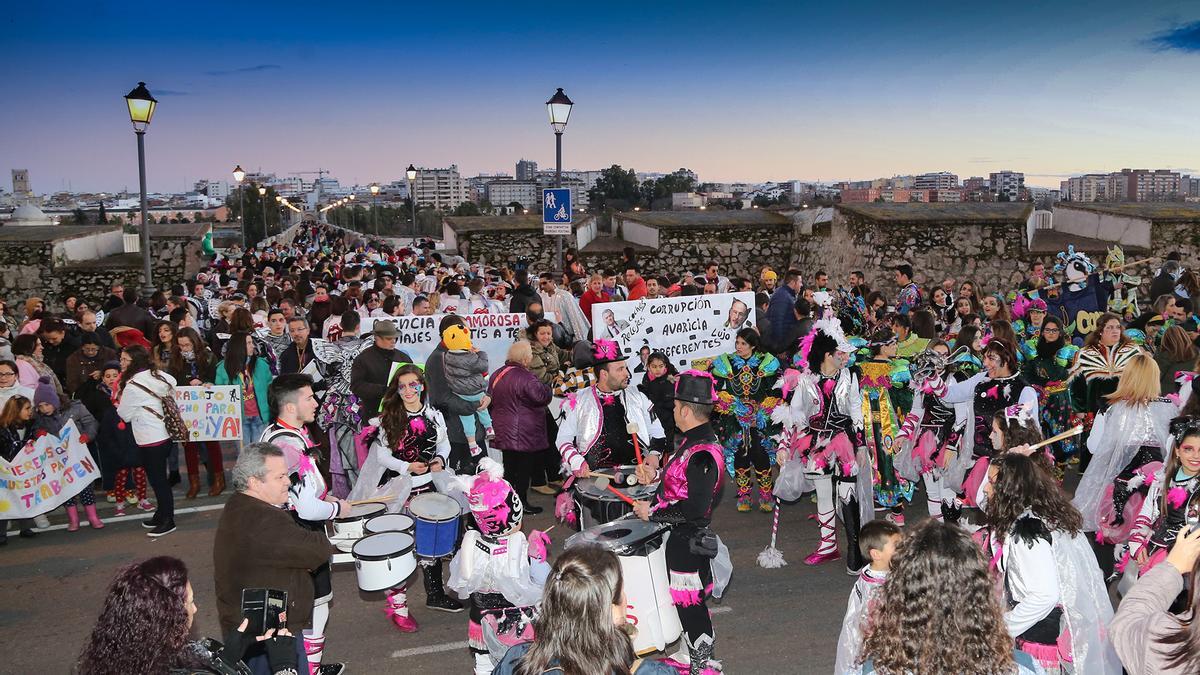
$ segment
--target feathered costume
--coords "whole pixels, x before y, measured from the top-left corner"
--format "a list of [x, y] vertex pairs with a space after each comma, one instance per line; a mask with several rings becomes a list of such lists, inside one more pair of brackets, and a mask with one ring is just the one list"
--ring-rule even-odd
[[906, 416], [900, 431], [900, 448], [895, 462], [898, 473], [907, 480], [914, 481], [921, 479], [925, 482], [928, 509], [932, 518], [943, 519], [945, 510], [953, 507], [954, 491], [945, 488], [943, 478], [952, 456], [959, 448], [966, 420], [958, 414], [958, 408], [943, 401], [951, 375], [945, 371], [954, 366], [951, 356], [943, 356], [933, 351], [926, 350], [913, 359], [911, 386], [915, 392], [912, 412]]
[[777, 358], [767, 353], [755, 353], [746, 359], [735, 354], [720, 355], [713, 360], [710, 370], [717, 383], [718, 397], [714, 410], [717, 414], [716, 425], [724, 447], [726, 469], [734, 479], [737, 487], [737, 507], [739, 511], [751, 511], [752, 484], [757, 481], [759, 509], [770, 513], [774, 504], [771, 468], [775, 463], [773, 439], [780, 426], [771, 419], [771, 414], [781, 401], [774, 393], [776, 381], [781, 374], [781, 364]]
[[[357, 479], [359, 469], [358, 456], [355, 447], [355, 438], [362, 426], [360, 403], [350, 388], [350, 378], [353, 360], [364, 350], [374, 344], [370, 338], [344, 338], [335, 342], [314, 338], [312, 342], [314, 356], [318, 363], [324, 380], [327, 384], [317, 419], [319, 426], [329, 433], [331, 451], [330, 464], [333, 493], [344, 498], [350, 491]], [[367, 411], [368, 417], [375, 411]]]

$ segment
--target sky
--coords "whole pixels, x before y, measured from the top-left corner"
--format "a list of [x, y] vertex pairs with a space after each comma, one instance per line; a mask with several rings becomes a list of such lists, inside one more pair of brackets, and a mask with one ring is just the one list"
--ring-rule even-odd
[[457, 164], [463, 174], [511, 172], [520, 157], [553, 168], [555, 143], [543, 103], [561, 86], [576, 104], [563, 140], [564, 169], [595, 169], [617, 164], [640, 171], [696, 170], [702, 181], [847, 180], [948, 169], [963, 178], [1006, 169], [1026, 172], [1028, 184], [1054, 187], [1071, 174], [1135, 168], [1172, 168], [1200, 173], [1200, 86], [1200, 2], [1167, 0], [1133, 5], [1112, 1], [992, 4], [741, 2], [474, 3], [313, 2], [208, 3], [65, 1], [10, 3], [0, 17], [0, 81], [4, 82], [0, 121], [0, 170], [28, 168], [35, 192], [137, 189], [136, 144], [122, 96], [143, 80], [160, 103], [145, 140], [150, 191], [184, 191], [200, 178], [228, 180], [234, 164], [284, 175], [323, 167], [347, 185], [399, 179], [410, 162], [424, 168]]

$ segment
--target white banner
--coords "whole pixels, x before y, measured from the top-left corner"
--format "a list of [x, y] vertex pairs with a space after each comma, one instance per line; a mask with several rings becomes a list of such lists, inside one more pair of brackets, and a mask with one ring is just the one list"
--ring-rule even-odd
[[74, 422], [69, 420], [58, 437], [46, 434], [28, 442], [11, 461], [0, 460], [0, 519], [6, 520], [31, 517], [49, 512], [78, 494], [100, 476], [100, 470], [80, 436]]
[[[528, 323], [525, 313], [505, 313], [501, 314], [471, 314], [459, 315], [470, 330], [472, 346], [488, 355], [489, 369], [493, 371], [505, 363], [509, 346], [524, 336]], [[438, 327], [445, 313], [426, 316], [408, 316], [364, 319], [361, 324], [361, 334], [372, 332], [375, 323], [381, 321], [391, 321], [396, 324], [400, 335], [395, 348], [408, 354], [414, 362], [422, 366], [440, 341]]]
[[746, 327], [756, 327], [753, 292], [734, 293], [650, 299], [592, 304], [593, 337], [616, 341], [629, 360], [632, 384], [640, 384], [645, 372], [645, 362], [651, 352], [662, 351], [677, 369], [682, 371], [690, 368], [693, 361], [732, 352], [737, 331]]
[[[180, 386], [175, 388], [175, 399], [189, 434], [189, 442], [213, 441], [234, 441], [242, 438], [242, 396], [238, 385], [209, 386]], [[260, 401], [258, 405], [266, 405], [266, 402]]]

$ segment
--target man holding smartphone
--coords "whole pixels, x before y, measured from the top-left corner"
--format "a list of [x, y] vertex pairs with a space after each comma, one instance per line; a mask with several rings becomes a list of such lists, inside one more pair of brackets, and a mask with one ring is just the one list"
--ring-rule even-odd
[[[229, 500], [222, 513], [215, 536], [213, 553], [216, 596], [222, 634], [228, 634], [243, 621], [242, 599], [244, 589], [273, 589], [286, 593], [286, 627], [294, 634], [300, 634], [312, 623], [314, 592], [312, 572], [327, 562], [334, 551], [324, 533], [301, 527], [284, 508], [288, 501], [290, 482], [283, 451], [276, 446], [266, 443], [251, 443], [243, 449], [232, 472], [232, 480], [236, 493]], [[269, 673], [269, 668], [264, 655], [246, 660], [255, 672]], [[324, 675], [335, 675], [342, 672], [343, 664], [329, 664], [318, 671]]]

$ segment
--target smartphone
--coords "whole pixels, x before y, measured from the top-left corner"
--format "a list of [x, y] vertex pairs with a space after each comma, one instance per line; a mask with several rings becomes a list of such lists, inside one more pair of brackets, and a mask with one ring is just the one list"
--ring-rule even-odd
[[247, 588], [242, 591], [241, 609], [243, 616], [250, 620], [246, 630], [246, 635], [261, 636], [268, 630], [280, 627], [279, 614], [285, 612], [287, 607], [287, 592], [282, 590], [262, 588]]

